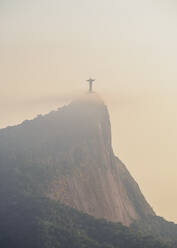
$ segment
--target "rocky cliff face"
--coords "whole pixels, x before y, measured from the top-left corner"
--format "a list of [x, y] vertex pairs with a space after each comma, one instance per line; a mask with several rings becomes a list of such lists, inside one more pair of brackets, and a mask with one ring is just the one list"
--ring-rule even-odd
[[[0, 194], [7, 194], [7, 189], [13, 192], [13, 183], [20, 186], [23, 179], [23, 187], [27, 192], [32, 191], [38, 191], [48, 197], [58, 200], [79, 210], [85, 212], [98, 218], [104, 218], [111, 221], [118, 222], [128, 225], [134, 220], [146, 217], [155, 214], [143, 196], [137, 184], [131, 176], [123, 164], [113, 153], [111, 141], [111, 130], [109, 116], [107, 108], [101, 100], [96, 95], [88, 95], [82, 99], [73, 102], [69, 105], [52, 112], [44, 116], [39, 116], [35, 119], [31, 121], [26, 121], [18, 126], [0, 130], [0, 158], [2, 185]], [[7, 180], [2, 179], [8, 177], [8, 187]]]
[[73, 171], [64, 175], [60, 175], [51, 183], [49, 196], [75, 208], [81, 211], [85, 212], [98, 218], [105, 218], [108, 220], [116, 222], [121, 222], [126, 225], [128, 225], [134, 220], [150, 215], [154, 215], [153, 211], [143, 196], [137, 184], [131, 176], [121, 161], [113, 155], [111, 140], [111, 129], [108, 111], [106, 106], [104, 104], [98, 97], [93, 95], [85, 98], [80, 101], [75, 102], [66, 108], [63, 122], [68, 124], [62, 129], [63, 131], [62, 136], [58, 137], [59, 138], [66, 141], [66, 135], [68, 138], [68, 144], [66, 144], [65, 151], [64, 162]]

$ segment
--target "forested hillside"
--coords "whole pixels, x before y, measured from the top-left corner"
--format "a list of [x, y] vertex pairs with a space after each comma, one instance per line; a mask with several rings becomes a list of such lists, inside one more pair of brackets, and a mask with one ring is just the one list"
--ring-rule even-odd
[[0, 130], [0, 171], [2, 179], [2, 186], [1, 190], [7, 191], [16, 187], [23, 187], [24, 191], [38, 193], [55, 200], [91, 215], [97, 218], [104, 218], [109, 221], [118, 222], [128, 226], [134, 220], [155, 214], [152, 208], [147, 202], [134, 178], [131, 176], [126, 167], [114, 154], [112, 147], [111, 127], [108, 110], [103, 101], [95, 94], [93, 94], [74, 101], [70, 104], [48, 114], [43, 116], [39, 116], [31, 121], [25, 121], [19, 125]]
[[[165, 222], [158, 224], [154, 212], [143, 196], [137, 184], [121, 161], [114, 156], [111, 144], [111, 131], [108, 110], [101, 100], [95, 102], [77, 101], [45, 116], [39, 116], [31, 121], [25, 121], [20, 125], [0, 130], [0, 247], [5, 248], [170, 248], [176, 248], [175, 239], [176, 226]], [[127, 225], [138, 219], [130, 228], [123, 226], [120, 222]], [[162, 243], [170, 240], [171, 244]], [[166, 231], [169, 225], [169, 232]]]
[[97, 220], [93, 217], [79, 212], [69, 207], [63, 205], [58, 202], [44, 198], [36, 198], [29, 195], [24, 195], [18, 194], [14, 200], [15, 201], [6, 201], [5, 206], [0, 206], [0, 216], [1, 220], [0, 225], [0, 247], [7, 248], [52, 248], [134, 248], [169, 248], [170, 246], [163, 244], [150, 237], [145, 237], [132, 231], [128, 228], [118, 223], [112, 223], [105, 220]]
[[150, 216], [147, 218], [145, 218], [138, 221], [134, 221], [131, 226], [131, 229], [145, 235], [150, 235], [162, 241], [169, 242], [177, 242], [177, 226], [175, 223], [166, 221], [164, 218], [157, 216]]

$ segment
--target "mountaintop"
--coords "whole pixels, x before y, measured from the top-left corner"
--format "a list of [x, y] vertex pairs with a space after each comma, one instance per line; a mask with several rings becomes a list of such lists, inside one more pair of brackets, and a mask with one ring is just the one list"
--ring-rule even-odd
[[1, 201], [0, 208], [0, 246], [8, 248], [52, 248], [87, 248], [91, 247], [98, 248], [173, 248], [177, 247], [177, 227], [174, 223], [170, 223], [157, 216], [142, 194], [137, 184], [121, 161], [113, 153], [111, 137], [111, 128], [108, 110], [103, 101], [95, 94], [90, 94], [44, 116], [40, 115], [33, 120], [26, 120], [22, 124], [0, 130], [0, 197]]
[[[13, 167], [17, 164], [19, 175], [14, 174], [19, 184], [20, 180], [20, 170], [22, 169], [26, 176], [26, 188], [40, 193], [51, 199], [57, 200], [78, 210], [89, 214], [98, 218], [104, 218], [110, 221], [119, 222], [129, 226], [133, 221], [155, 214], [154, 212], [143, 196], [137, 184], [128, 171], [125, 166], [113, 153], [111, 137], [111, 128], [108, 110], [101, 98], [95, 94], [88, 94], [80, 99], [76, 100], [65, 106], [44, 116], [39, 116], [33, 120], [24, 122], [17, 126], [0, 130], [0, 155], [1, 161], [6, 161], [9, 166]], [[31, 183], [31, 174], [34, 169], [35, 175]]]

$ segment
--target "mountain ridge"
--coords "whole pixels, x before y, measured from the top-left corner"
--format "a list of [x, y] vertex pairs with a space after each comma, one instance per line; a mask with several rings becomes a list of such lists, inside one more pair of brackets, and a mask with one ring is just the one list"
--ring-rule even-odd
[[143, 247], [152, 248], [177, 248], [177, 225], [167, 222], [163, 218], [156, 216], [152, 208], [147, 202], [141, 192], [138, 185], [128, 171], [125, 165], [114, 154], [112, 147], [111, 127], [108, 110], [102, 100], [93, 94], [86, 96], [44, 116], [40, 115], [33, 120], [25, 121], [19, 125], [0, 130], [0, 197], [1, 201], [0, 208], [0, 246], [8, 248], [37, 248], [41, 247], [48, 248], [85, 248], [89, 247], [102, 248], [139, 248]]
[[[133, 221], [155, 214], [149, 204], [147, 203], [138, 186], [122, 162], [114, 155], [112, 147], [111, 127], [108, 109], [100, 97], [95, 94], [90, 94], [81, 98], [70, 103], [70, 104], [48, 114], [43, 116], [39, 116], [33, 120], [24, 122], [17, 126], [0, 130], [0, 157], [6, 159], [11, 166], [17, 163], [20, 167], [17, 171], [23, 170], [26, 175], [27, 187], [34, 191], [34, 185], [38, 183], [38, 190], [48, 197], [55, 200], [59, 200], [63, 203], [98, 218], [104, 218], [110, 221], [121, 222], [125, 225], [130, 225]], [[34, 182], [28, 181], [31, 171], [35, 171]]]

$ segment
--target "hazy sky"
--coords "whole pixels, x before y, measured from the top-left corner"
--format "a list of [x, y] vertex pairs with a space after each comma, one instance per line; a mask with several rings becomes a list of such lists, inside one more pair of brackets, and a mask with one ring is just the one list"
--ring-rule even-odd
[[177, 97], [177, 2], [173, 0], [72, 0], [0, 0], [0, 124], [0, 128], [18, 123], [25, 119], [30, 119], [39, 113], [46, 113], [74, 96], [86, 92], [87, 88], [85, 80], [88, 76], [96, 77], [95, 90], [101, 94], [109, 107], [112, 125], [114, 150], [125, 163], [139, 184], [145, 196], [158, 214], [177, 222], [177, 214], [176, 210], [177, 202]]

